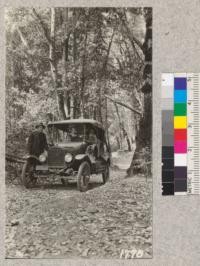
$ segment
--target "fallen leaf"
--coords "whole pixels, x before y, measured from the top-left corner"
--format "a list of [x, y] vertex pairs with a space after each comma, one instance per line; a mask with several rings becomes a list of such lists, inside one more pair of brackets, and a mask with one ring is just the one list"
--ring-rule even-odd
[[11, 221], [11, 226], [15, 226], [19, 225], [19, 221], [15, 220], [12, 220], [14, 221]]
[[89, 248], [85, 249], [82, 253], [82, 256], [85, 257], [87, 257], [88, 253], [90, 249], [91, 248]]

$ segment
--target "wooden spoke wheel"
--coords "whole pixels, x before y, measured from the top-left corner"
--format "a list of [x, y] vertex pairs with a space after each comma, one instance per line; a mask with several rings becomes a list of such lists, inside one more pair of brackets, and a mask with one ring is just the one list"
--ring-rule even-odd
[[89, 163], [85, 161], [86, 162], [81, 163], [81, 164], [78, 171], [77, 178], [77, 185], [78, 189], [82, 192], [84, 192], [88, 190], [89, 180], [90, 180], [90, 176], [91, 170], [90, 172], [90, 167]]

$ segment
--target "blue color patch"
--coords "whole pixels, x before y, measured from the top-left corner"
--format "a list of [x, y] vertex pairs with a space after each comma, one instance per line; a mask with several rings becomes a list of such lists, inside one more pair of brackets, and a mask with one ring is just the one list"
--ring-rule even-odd
[[177, 90], [186, 90], [187, 88], [187, 78], [180, 77], [176, 77], [175, 79], [174, 77], [174, 89]]
[[175, 90], [174, 93], [174, 102], [177, 103], [186, 103], [187, 99], [187, 91], [185, 90]]

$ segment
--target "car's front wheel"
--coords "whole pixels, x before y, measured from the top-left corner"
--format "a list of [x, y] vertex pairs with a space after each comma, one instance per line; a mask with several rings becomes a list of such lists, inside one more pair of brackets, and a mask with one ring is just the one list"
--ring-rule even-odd
[[29, 188], [34, 185], [35, 185], [36, 181], [36, 178], [34, 176], [34, 166], [28, 161], [27, 160], [23, 166], [22, 171], [22, 181], [23, 185], [27, 188]]
[[89, 163], [85, 161], [86, 162], [81, 163], [81, 164], [78, 171], [77, 180], [77, 185], [78, 189], [82, 192], [84, 192], [88, 190], [89, 181], [90, 179], [90, 167]]
[[103, 173], [102, 172], [103, 184], [105, 184], [108, 180], [110, 175], [109, 166], [108, 164], [107, 164]]

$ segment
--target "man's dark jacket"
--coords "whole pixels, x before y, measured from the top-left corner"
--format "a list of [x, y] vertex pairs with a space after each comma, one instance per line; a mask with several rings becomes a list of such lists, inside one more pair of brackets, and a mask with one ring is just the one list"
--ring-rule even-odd
[[29, 154], [33, 155], [38, 156], [42, 153], [45, 151], [43, 150], [48, 150], [48, 146], [46, 136], [44, 133], [35, 131], [36, 132], [31, 133], [30, 138], [29, 136], [27, 148]]

